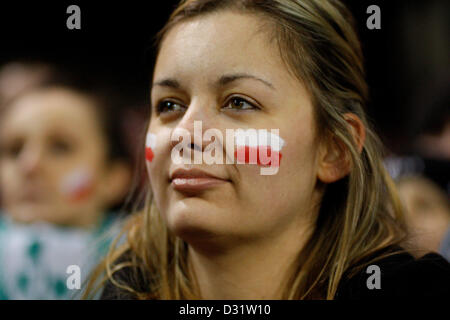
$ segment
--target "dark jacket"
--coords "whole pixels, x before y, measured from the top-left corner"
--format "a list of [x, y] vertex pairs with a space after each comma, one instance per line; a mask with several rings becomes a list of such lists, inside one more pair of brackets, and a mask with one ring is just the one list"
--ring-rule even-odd
[[[450, 298], [450, 263], [445, 260], [442, 256], [436, 253], [430, 253], [416, 260], [410, 253], [396, 253], [398, 254], [383, 258], [369, 265], [351, 277], [344, 275], [340, 283], [335, 299], [340, 300], [369, 299], [412, 298], [441, 298], [446, 299]], [[133, 295], [124, 290], [119, 289], [110, 282], [107, 282], [102, 293], [101, 299], [105, 300], [126, 299], [136, 299]], [[119, 281], [125, 283], [139, 283], [138, 291], [145, 291], [148, 282], [143, 279], [133, 279], [134, 272], [129, 268], [124, 268], [115, 274], [114, 278]], [[369, 274], [367, 267], [371, 265], [377, 265], [372, 271], [369, 267]], [[378, 283], [374, 278], [379, 276]]]
[[[385, 299], [398, 298], [403, 299], [426, 298], [433, 298], [450, 299], [450, 263], [440, 255], [436, 253], [430, 253], [418, 259], [416, 259], [408, 253], [401, 253], [385, 258], [373, 263], [379, 267], [380, 275], [379, 289], [373, 287], [373, 280], [369, 278], [375, 274], [373, 270], [368, 272], [367, 267], [349, 279], [342, 279], [335, 300], [361, 299]], [[370, 290], [367, 282], [372, 284]]]

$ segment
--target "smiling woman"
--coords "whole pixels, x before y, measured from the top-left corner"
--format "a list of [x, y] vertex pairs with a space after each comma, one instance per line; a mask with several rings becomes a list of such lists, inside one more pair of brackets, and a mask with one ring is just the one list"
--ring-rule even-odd
[[[359, 297], [367, 296], [366, 279], [357, 276], [370, 264], [379, 263], [384, 274], [390, 274], [388, 257], [393, 256], [405, 267], [398, 272], [410, 270], [406, 266], [415, 266], [415, 260], [400, 246], [406, 238], [401, 207], [391, 180], [382, 164], [380, 144], [364, 113], [368, 92], [364, 76], [361, 48], [352, 24], [353, 18], [339, 1], [293, 0], [258, 1], [252, 0], [187, 0], [180, 3], [159, 35], [151, 95], [152, 110], [147, 132], [157, 141], [152, 150], [152, 161], [147, 163], [149, 185], [145, 209], [136, 213], [125, 230], [128, 240], [113, 250], [97, 271], [105, 273], [103, 298], [180, 299], [327, 299], [352, 296], [352, 292], [358, 292]], [[283, 150], [283, 163], [275, 175], [259, 175], [258, 166], [245, 164], [219, 165], [190, 165], [173, 163], [171, 155], [177, 142], [171, 138], [175, 130], [184, 130], [194, 136], [194, 143], [188, 142], [194, 156], [207, 150], [207, 141], [196, 141], [195, 121], [201, 121], [203, 128], [224, 132], [229, 129], [278, 130], [286, 146]], [[387, 296], [397, 291], [388, 285]], [[430, 288], [420, 288], [421, 292], [429, 292]], [[192, 187], [203, 182], [202, 187]]]

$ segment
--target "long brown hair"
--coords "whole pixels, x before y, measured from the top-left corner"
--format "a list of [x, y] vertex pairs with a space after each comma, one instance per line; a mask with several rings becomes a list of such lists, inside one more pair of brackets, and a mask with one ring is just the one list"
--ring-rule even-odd
[[[382, 163], [382, 146], [364, 112], [368, 97], [368, 90], [365, 78], [362, 50], [355, 29], [353, 17], [341, 2], [332, 0], [182, 0], [170, 17], [168, 22], [157, 36], [157, 54], [166, 35], [174, 26], [187, 20], [222, 10], [234, 10], [263, 17], [265, 25], [278, 46], [280, 54], [287, 67], [307, 88], [312, 98], [320, 137], [333, 139], [345, 147], [351, 157], [352, 169], [348, 176], [326, 186], [316, 224], [311, 236], [299, 255], [295, 272], [289, 275], [289, 287], [285, 287], [283, 299], [334, 299], [341, 280], [361, 270], [366, 264], [374, 262], [374, 254], [402, 244], [406, 236], [401, 205], [393, 182]], [[135, 214], [123, 231], [128, 237], [117, 248], [113, 248], [97, 272], [116, 286], [143, 299], [187, 299], [200, 298], [196, 285], [196, 280], [187, 264], [187, 244], [169, 231], [153, 202], [151, 190], [147, 191], [144, 208]], [[366, 138], [363, 148], [360, 153], [345, 120], [345, 113], [352, 113], [358, 116], [366, 127]], [[141, 291], [139, 284], [121, 282], [114, 278], [114, 273], [129, 266], [146, 285]], [[382, 255], [376, 255], [376, 259], [395, 253], [392, 251]]]

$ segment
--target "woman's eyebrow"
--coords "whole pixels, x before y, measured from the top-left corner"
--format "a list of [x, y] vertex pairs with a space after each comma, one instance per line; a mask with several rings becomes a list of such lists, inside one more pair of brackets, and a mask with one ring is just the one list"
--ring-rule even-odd
[[180, 83], [176, 80], [172, 78], [168, 78], [161, 80], [157, 81], [152, 84], [152, 87], [157, 86], [167, 87], [177, 89], [181, 88], [180, 87]]
[[217, 83], [218, 86], [224, 86], [234, 81], [236, 81], [242, 79], [251, 79], [256, 80], [261, 82], [275, 91], [275, 87], [268, 81], [258, 77], [257, 76], [245, 73], [238, 73], [234, 74], [224, 75], [220, 77]]
[[[224, 86], [232, 82], [243, 79], [252, 79], [261, 82], [270, 88], [276, 90], [273, 84], [268, 81], [251, 74], [243, 73], [238, 73], [234, 74], [222, 75], [218, 80], [215, 85], [218, 86]], [[167, 78], [154, 82], [151, 87], [159, 86], [163, 87], [167, 87], [175, 89], [180, 89], [181, 85], [176, 79], [172, 78]]]

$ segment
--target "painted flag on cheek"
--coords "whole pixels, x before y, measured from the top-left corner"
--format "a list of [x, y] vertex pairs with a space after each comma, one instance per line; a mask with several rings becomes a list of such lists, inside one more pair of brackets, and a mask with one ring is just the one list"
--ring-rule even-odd
[[62, 192], [66, 195], [71, 202], [79, 202], [89, 197], [92, 192], [93, 186], [92, 177], [88, 170], [81, 168], [74, 171], [65, 176], [62, 182], [61, 187]]
[[146, 143], [145, 152], [145, 156], [147, 161], [152, 162], [152, 161], [154, 157], [154, 150], [156, 146], [156, 135], [151, 133], [148, 133], [146, 137]]
[[250, 129], [248, 130], [236, 130], [235, 137], [236, 148], [234, 155], [238, 162], [238, 163], [255, 164], [262, 166], [279, 167], [282, 156], [281, 150], [285, 144], [284, 140], [276, 134], [269, 132], [265, 129], [255, 130]]

